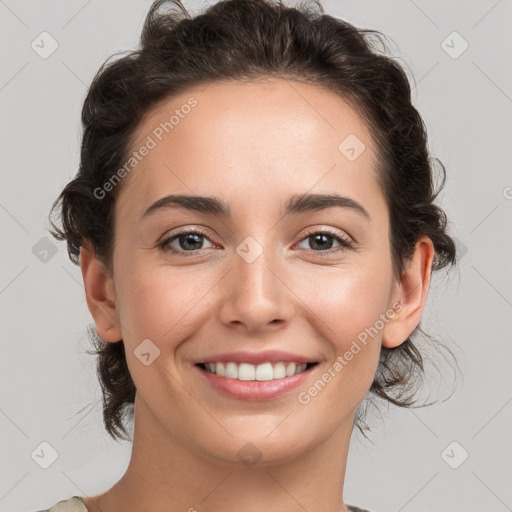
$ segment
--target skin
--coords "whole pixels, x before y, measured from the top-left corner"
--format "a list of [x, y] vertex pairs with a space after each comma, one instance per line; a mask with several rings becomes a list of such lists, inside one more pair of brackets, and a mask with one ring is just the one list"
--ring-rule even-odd
[[[374, 379], [381, 347], [395, 347], [404, 342], [420, 321], [427, 294], [434, 251], [431, 240], [423, 236], [399, 280], [393, 274], [389, 238], [389, 215], [374, 169], [378, 157], [366, 125], [343, 99], [318, 87], [276, 78], [243, 83], [213, 83], [167, 99], [152, 110], [139, 126], [133, 148], [139, 148], [154, 129], [193, 95], [199, 103], [138, 165], [123, 184], [115, 208], [116, 229], [112, 276], [86, 246], [81, 248], [81, 266], [88, 305], [100, 336], [111, 343], [124, 339], [128, 367], [137, 388], [132, 458], [125, 474], [109, 491], [83, 499], [89, 511], [183, 511], [192, 508], [202, 511], [295, 511], [302, 507], [310, 512], [338, 512], [346, 510], [343, 500], [343, 483], [355, 412]], [[191, 361], [206, 355], [239, 350], [259, 351], [280, 348], [320, 361], [304, 386], [278, 399], [264, 402], [246, 402], [221, 395], [199, 379]], [[309, 389], [356, 338], [399, 300], [402, 308], [306, 406], [297, 401], [298, 392]], [[154, 201], [170, 193], [215, 196], [231, 204], [231, 218], [222, 219], [203, 213], [168, 208], [140, 221], [142, 214]], [[357, 201], [367, 210], [370, 220], [351, 208], [333, 208], [281, 217], [280, 209], [291, 195], [302, 193], [336, 193]], [[195, 227], [203, 227], [209, 234], [191, 247], [174, 239], [172, 247], [198, 256], [177, 255], [156, 247], [160, 240]], [[355, 248], [320, 255], [341, 246], [333, 237], [318, 249], [306, 228], [330, 229], [352, 241]], [[356, 134], [367, 148], [355, 161], [349, 161], [337, 147], [350, 134]], [[146, 367], [133, 353], [143, 339], [149, 339], [160, 349], [160, 356]], [[263, 253], [249, 264], [235, 250], [250, 235], [262, 246]], [[247, 467], [236, 454], [249, 441], [263, 454], [256, 465]]]

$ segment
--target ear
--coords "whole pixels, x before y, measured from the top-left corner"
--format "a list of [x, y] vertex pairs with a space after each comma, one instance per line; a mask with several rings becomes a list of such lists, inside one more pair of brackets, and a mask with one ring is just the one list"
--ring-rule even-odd
[[112, 278], [109, 275], [107, 269], [97, 258], [94, 252], [87, 247], [80, 246], [80, 262], [88, 307], [94, 319], [97, 331], [99, 336], [106, 341], [115, 342], [122, 339], [121, 330], [116, 307], [114, 287]]
[[394, 304], [399, 303], [399, 307], [394, 307], [395, 314], [383, 329], [382, 346], [389, 348], [394, 348], [404, 343], [420, 322], [426, 300], [429, 287], [433, 260], [435, 253], [432, 241], [426, 235], [417, 240], [413, 256], [407, 263], [401, 276], [397, 282], [394, 294], [395, 299]]

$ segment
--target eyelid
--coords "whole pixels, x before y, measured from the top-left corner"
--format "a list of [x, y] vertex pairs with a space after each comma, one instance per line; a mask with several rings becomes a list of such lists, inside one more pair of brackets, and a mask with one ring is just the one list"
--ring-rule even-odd
[[[294, 247], [315, 234], [325, 234], [335, 239], [340, 243], [340, 247], [323, 251], [310, 249], [305, 249], [308, 253], [312, 253], [316, 256], [325, 257], [345, 251], [355, 249], [355, 242], [352, 237], [345, 232], [335, 228], [327, 227], [314, 226], [308, 228], [298, 241], [294, 245]], [[204, 249], [200, 249], [188, 251], [171, 247], [170, 244], [180, 237], [189, 234], [196, 234], [202, 236], [215, 246], [216, 244], [211, 240], [207, 229], [201, 226], [191, 226], [187, 228], [176, 228], [181, 230], [177, 232], [168, 232], [162, 236], [156, 247], [165, 252], [170, 252], [174, 254], [186, 256], [195, 256], [200, 254]]]
[[158, 243], [163, 242], [171, 238], [181, 235], [192, 233], [197, 233], [203, 235], [209, 239], [209, 231], [204, 227], [200, 225], [188, 225], [186, 226], [181, 226], [165, 232], [160, 238]]
[[325, 234], [339, 241], [341, 247], [330, 249], [323, 251], [317, 251], [310, 249], [305, 249], [310, 253], [323, 257], [330, 256], [337, 253], [355, 249], [355, 241], [346, 232], [328, 227], [317, 227], [310, 227], [297, 243], [300, 243], [309, 237], [316, 234]]
[[326, 233], [334, 237], [340, 238], [347, 242], [347, 243], [354, 244], [355, 240], [346, 232], [337, 228], [333, 228], [325, 226], [323, 227], [313, 226], [315, 227], [308, 228], [303, 236], [300, 240], [301, 241], [308, 236], [319, 233]]
[[[171, 241], [173, 241], [182, 236], [189, 234], [197, 234], [202, 236], [210, 241], [214, 246], [215, 244], [210, 238], [210, 236], [206, 229], [200, 226], [200, 227], [194, 226], [196, 227], [182, 228], [175, 228], [180, 231], [175, 232], [172, 229], [171, 232], [166, 232], [159, 240], [156, 245], [156, 247], [163, 248], [165, 251], [165, 246], [169, 245]], [[191, 253], [189, 254], [197, 253], [197, 251], [185, 251], [175, 250], [178, 252], [185, 253]]]

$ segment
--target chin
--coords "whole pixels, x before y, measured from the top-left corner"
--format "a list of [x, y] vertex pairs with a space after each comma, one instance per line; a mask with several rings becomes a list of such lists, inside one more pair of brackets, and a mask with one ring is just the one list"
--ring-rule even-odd
[[282, 425], [277, 428], [273, 427], [274, 431], [255, 427], [236, 431], [232, 438], [227, 434], [220, 439], [212, 440], [203, 445], [203, 450], [209, 457], [222, 465], [232, 468], [269, 467], [289, 463], [303, 454], [320, 442], [311, 438], [312, 433], [307, 430], [307, 426], [303, 426], [292, 433], [290, 427], [280, 430]]

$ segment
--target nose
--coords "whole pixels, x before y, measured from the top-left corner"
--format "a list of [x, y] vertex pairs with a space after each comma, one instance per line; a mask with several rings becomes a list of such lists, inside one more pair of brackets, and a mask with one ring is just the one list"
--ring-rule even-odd
[[253, 334], [260, 332], [277, 329], [289, 323], [294, 313], [294, 295], [287, 282], [286, 272], [277, 255], [270, 247], [266, 249], [250, 238], [244, 243], [240, 244], [233, 259], [233, 267], [222, 283], [223, 291], [221, 295], [220, 318], [225, 325]]

